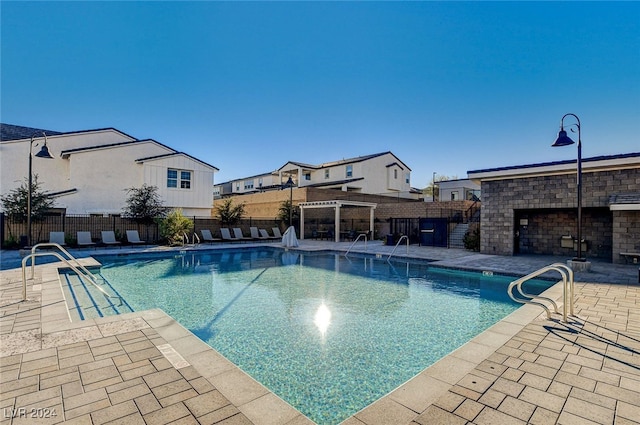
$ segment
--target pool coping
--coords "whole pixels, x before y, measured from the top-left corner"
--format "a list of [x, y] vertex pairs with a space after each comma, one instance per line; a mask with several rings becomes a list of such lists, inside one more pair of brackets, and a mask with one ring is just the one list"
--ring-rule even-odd
[[[94, 336], [91, 330], [99, 326], [110, 325], [116, 328], [122, 324], [127, 331], [130, 327], [143, 326], [139, 320], [153, 329], [169, 344], [168, 351], [177, 354], [176, 368], [181, 365], [191, 365], [255, 424], [271, 424], [274, 415], [286, 423], [290, 421], [314, 423], [312, 421], [205, 343], [160, 309], [155, 309], [75, 322], [71, 321], [62, 289], [59, 271], [63, 267], [59, 262], [40, 266], [42, 273], [42, 334], [54, 334], [77, 331], [79, 338]], [[400, 422], [405, 419], [409, 422], [417, 417], [451, 388], [507, 342], [527, 325], [536, 320], [547, 320], [541, 308], [531, 305], [524, 305], [519, 308], [460, 347], [439, 360], [390, 392], [345, 420], [344, 425], [377, 424], [381, 418], [391, 414]], [[543, 295], [561, 303], [563, 283], [559, 282], [545, 291]], [[96, 260], [91, 257], [80, 260], [85, 267], [100, 266]], [[303, 252], [316, 252], [319, 250], [299, 250]], [[328, 248], [327, 252], [339, 252]]]

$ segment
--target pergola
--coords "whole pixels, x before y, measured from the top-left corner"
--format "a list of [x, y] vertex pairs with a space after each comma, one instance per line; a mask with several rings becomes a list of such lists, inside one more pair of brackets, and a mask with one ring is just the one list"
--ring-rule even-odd
[[373, 203], [354, 201], [332, 200], [323, 201], [305, 202], [299, 204], [300, 210], [300, 239], [304, 239], [304, 213], [305, 209], [314, 208], [334, 208], [335, 212], [335, 241], [340, 242], [340, 211], [342, 206], [357, 207], [361, 207], [370, 208], [370, 226], [369, 230], [371, 235], [373, 235], [374, 229], [374, 211], [378, 204]]

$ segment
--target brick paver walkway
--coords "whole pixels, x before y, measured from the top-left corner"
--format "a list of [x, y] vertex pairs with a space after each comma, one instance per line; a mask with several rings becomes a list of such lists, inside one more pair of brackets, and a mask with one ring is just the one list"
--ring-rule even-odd
[[[136, 424], [200, 423], [205, 424], [303, 424], [312, 422], [245, 375], [161, 312], [151, 311], [70, 324], [64, 303], [56, 292], [55, 266], [37, 266], [36, 279], [28, 285], [28, 301], [21, 302], [21, 274], [15, 270], [0, 272], [0, 410], [0, 425], [25, 423]], [[345, 425], [408, 424], [640, 424], [640, 284], [577, 283], [576, 315], [569, 324], [545, 319], [536, 306], [526, 306], [478, 338], [425, 371], [395, 391], [345, 421]]]

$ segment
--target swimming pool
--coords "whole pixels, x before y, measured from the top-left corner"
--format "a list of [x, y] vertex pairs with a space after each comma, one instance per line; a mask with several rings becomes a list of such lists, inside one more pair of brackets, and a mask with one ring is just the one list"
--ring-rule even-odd
[[[335, 253], [312, 254], [266, 248], [262, 249], [193, 252], [165, 255], [137, 255], [95, 257], [103, 264], [100, 273], [132, 310], [160, 308], [265, 386], [319, 424], [336, 424], [378, 399], [518, 308], [506, 295], [506, 287], [513, 278], [435, 268], [424, 262], [388, 262], [384, 259], [345, 256]], [[552, 282], [530, 282], [528, 292], [538, 293], [551, 286]]]

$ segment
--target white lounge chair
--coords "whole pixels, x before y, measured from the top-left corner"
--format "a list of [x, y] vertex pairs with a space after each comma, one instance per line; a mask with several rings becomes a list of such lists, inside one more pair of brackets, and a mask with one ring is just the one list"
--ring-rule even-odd
[[250, 237], [245, 237], [243, 234], [241, 229], [239, 228], [233, 228], [234, 236], [236, 240], [242, 240], [249, 241], [253, 239]]
[[282, 238], [282, 235], [279, 228], [277, 227], [273, 227], [272, 229], [274, 236], [274, 238]]
[[128, 243], [133, 244], [146, 244], [146, 241], [141, 240], [139, 236], [139, 232], [136, 230], [128, 230], [126, 231], [127, 239]]
[[207, 229], [203, 229], [201, 230], [202, 240], [205, 242], [217, 242], [223, 240], [220, 238], [214, 238], [212, 235], [211, 231]]
[[50, 232], [49, 243], [56, 243], [62, 246], [66, 245], [65, 240], [65, 233], [63, 232]]
[[255, 240], [268, 240], [269, 238], [268, 234], [267, 236], [265, 236], [260, 234], [258, 228], [256, 227], [250, 227], [250, 230], [251, 238]]
[[121, 243], [122, 242], [116, 240], [115, 237], [115, 233], [112, 231], [102, 231], [101, 233], [102, 239], [102, 243], [106, 245], [120, 245]]
[[87, 231], [78, 231], [77, 234], [77, 244], [79, 247], [88, 246], [94, 246], [97, 244], [96, 243], [92, 241], [91, 234], [91, 232]]
[[263, 239], [272, 240], [281, 239], [277, 237], [269, 235], [267, 231], [264, 229], [259, 229], [259, 233]]

